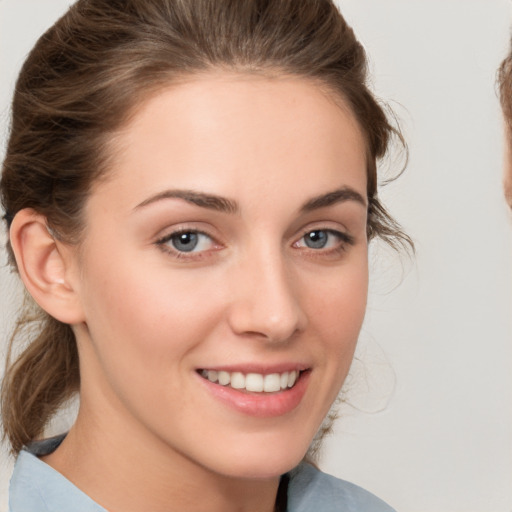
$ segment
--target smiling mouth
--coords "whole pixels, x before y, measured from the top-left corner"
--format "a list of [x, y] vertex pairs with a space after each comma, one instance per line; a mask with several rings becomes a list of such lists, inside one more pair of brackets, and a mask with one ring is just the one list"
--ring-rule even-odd
[[231, 388], [236, 390], [257, 393], [274, 393], [293, 388], [303, 372], [295, 370], [280, 373], [266, 374], [234, 372], [211, 370], [199, 370], [198, 373], [204, 378], [215, 384]]

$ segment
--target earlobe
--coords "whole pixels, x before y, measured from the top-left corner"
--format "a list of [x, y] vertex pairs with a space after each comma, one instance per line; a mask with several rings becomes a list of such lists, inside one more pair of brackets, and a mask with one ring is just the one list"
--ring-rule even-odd
[[71, 252], [66, 250], [63, 244], [57, 241], [48, 228], [45, 217], [31, 209], [23, 209], [16, 214], [10, 227], [10, 240], [20, 276], [27, 290], [38, 304], [49, 314], [63, 323], [76, 324], [83, 321], [83, 315], [78, 293], [71, 279], [73, 261], [71, 257]]

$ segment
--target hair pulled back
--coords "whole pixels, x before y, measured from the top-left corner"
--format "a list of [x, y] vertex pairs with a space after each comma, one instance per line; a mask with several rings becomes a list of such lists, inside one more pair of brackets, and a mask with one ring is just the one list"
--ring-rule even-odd
[[512, 171], [510, 163], [512, 160], [512, 74], [512, 39], [509, 44], [509, 49], [508, 53], [502, 62], [498, 70], [497, 79], [497, 84], [499, 88], [499, 96], [504, 120], [506, 141], [508, 158], [508, 162], [505, 169], [504, 182], [504, 186], [505, 198], [512, 209]]
[[[52, 233], [64, 242], [78, 244], [83, 226], [82, 211], [92, 185], [108, 172], [111, 140], [140, 103], [150, 95], [181, 78], [215, 69], [249, 73], [291, 74], [316, 81], [344, 99], [359, 122], [367, 145], [368, 237], [379, 236], [394, 246], [409, 242], [378, 200], [376, 163], [386, 154], [391, 137], [397, 133], [367, 87], [367, 63], [364, 50], [331, 0], [78, 0], [62, 18], [41, 37], [25, 62], [17, 81], [12, 107], [11, 131], [1, 177], [1, 195], [7, 226], [20, 209], [31, 208], [45, 216]], [[45, 425], [61, 404], [78, 390], [80, 381], [76, 344], [71, 327], [50, 317], [32, 304], [22, 312], [10, 344], [18, 338], [29, 338], [29, 344], [13, 364], [8, 362], [2, 388], [1, 402], [4, 430], [14, 453], [43, 433]], [[11, 247], [8, 243], [10, 262], [15, 265]]]
[[507, 136], [508, 140], [512, 140], [512, 41], [511, 41], [509, 53], [503, 60], [498, 70], [497, 80], [498, 82], [500, 101], [506, 126], [508, 131]]

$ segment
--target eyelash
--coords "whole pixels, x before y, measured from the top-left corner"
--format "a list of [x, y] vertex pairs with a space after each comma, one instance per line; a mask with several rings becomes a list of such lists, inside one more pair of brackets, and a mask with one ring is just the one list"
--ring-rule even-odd
[[[356, 243], [354, 237], [347, 233], [329, 228], [318, 228], [305, 230], [302, 235], [292, 246], [302, 251], [308, 252], [315, 256], [321, 257], [322, 256], [336, 255], [346, 251], [348, 246], [352, 246]], [[196, 229], [188, 229], [184, 228], [170, 233], [156, 240], [155, 244], [163, 251], [173, 256], [178, 259], [185, 259], [190, 261], [194, 261], [202, 259], [208, 256], [212, 251], [211, 249], [196, 252], [192, 251], [180, 251], [173, 247], [168, 243], [181, 235], [190, 234], [208, 237], [211, 241], [214, 247], [213, 252], [223, 247], [216, 243], [215, 239], [206, 232]], [[323, 247], [319, 248], [314, 248], [306, 246], [299, 246], [298, 244], [305, 239], [306, 236], [316, 232], [321, 232], [335, 237], [339, 240], [336, 246], [325, 249]]]

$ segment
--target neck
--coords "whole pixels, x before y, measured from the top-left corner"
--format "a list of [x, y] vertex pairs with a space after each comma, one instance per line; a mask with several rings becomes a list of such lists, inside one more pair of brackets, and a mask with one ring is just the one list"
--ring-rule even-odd
[[142, 436], [140, 432], [128, 432], [114, 428], [111, 422], [96, 418], [96, 422], [85, 421], [82, 408], [76, 422], [66, 438], [57, 450], [43, 459], [99, 504], [111, 512], [133, 512], [143, 510], [155, 512], [185, 511], [190, 512], [274, 512], [280, 477], [262, 479], [240, 478], [219, 474], [199, 465], [171, 449], [163, 442]]

